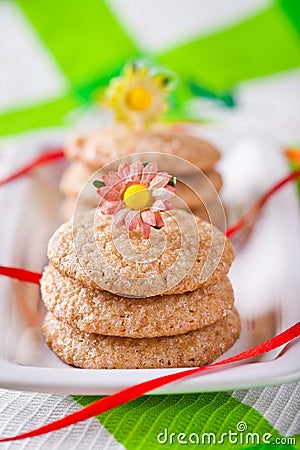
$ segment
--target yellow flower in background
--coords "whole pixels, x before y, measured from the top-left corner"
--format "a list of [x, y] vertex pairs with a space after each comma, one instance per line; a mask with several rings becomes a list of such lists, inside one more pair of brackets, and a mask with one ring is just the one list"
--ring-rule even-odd
[[131, 126], [138, 128], [146, 127], [158, 120], [167, 107], [166, 96], [170, 86], [170, 77], [162, 73], [151, 73], [150, 69], [143, 65], [130, 64], [126, 66], [122, 75], [111, 80], [105, 96], [107, 105], [114, 109], [117, 120], [125, 121]]

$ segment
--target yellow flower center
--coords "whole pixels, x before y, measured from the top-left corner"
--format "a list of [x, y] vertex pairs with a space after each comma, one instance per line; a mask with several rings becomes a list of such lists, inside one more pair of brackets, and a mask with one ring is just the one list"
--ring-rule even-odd
[[151, 103], [151, 96], [150, 94], [145, 88], [141, 87], [134, 87], [127, 95], [127, 99], [126, 97], [128, 107], [134, 110], [139, 111], [143, 111], [149, 108], [149, 107]]
[[145, 209], [148, 205], [151, 199], [151, 195], [147, 188], [139, 184], [135, 184], [127, 188], [125, 192], [124, 191], [124, 195], [123, 199], [126, 206], [131, 209], [137, 210], [141, 210]]

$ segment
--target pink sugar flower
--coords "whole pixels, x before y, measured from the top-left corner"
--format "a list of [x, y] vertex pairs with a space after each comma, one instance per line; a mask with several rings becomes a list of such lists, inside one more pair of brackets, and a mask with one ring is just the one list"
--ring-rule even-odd
[[109, 214], [113, 215], [113, 225], [118, 226], [125, 225], [129, 231], [139, 227], [144, 237], [148, 239], [150, 235], [151, 227], [156, 228], [160, 228], [164, 226], [164, 222], [160, 213], [174, 208], [170, 200], [174, 196], [176, 179], [165, 172], [158, 172], [158, 166], [156, 162], [144, 163], [138, 161], [131, 164], [121, 164], [117, 171], [111, 171], [102, 177], [102, 181], [95, 181], [94, 184], [97, 188], [97, 192], [102, 199], [100, 210], [104, 214]]

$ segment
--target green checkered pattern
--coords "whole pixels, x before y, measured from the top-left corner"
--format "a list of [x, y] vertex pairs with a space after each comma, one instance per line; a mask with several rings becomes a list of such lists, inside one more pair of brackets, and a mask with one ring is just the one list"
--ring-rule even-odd
[[[282, 448], [289, 449], [300, 448], [300, 436], [295, 435], [296, 445], [291, 445], [284, 441], [275, 441], [283, 437], [263, 416], [253, 408], [241, 402], [228, 393], [224, 392], [214, 393], [189, 394], [181, 395], [157, 395], [143, 397], [99, 416], [97, 418], [114, 437], [119, 442], [128, 450], [157, 450], [163, 448], [177, 449], [186, 448], [199, 448], [199, 446], [189, 442], [185, 445], [177, 443], [177, 436], [181, 433], [186, 433], [187, 439], [194, 433], [201, 437], [212, 432], [216, 438], [215, 442], [206, 440], [202, 448], [216, 448], [216, 442], [221, 441], [222, 434], [232, 432], [238, 434], [239, 442], [234, 444], [225, 437], [220, 445], [221, 449], [255, 449], [270, 448], [271, 444], [263, 445], [262, 438], [264, 434], [269, 433], [273, 449], [276, 442], [285, 442], [281, 445], [277, 443], [276, 448]], [[87, 405], [100, 397], [77, 396], [73, 398], [82, 405]], [[260, 438], [259, 444], [250, 440], [246, 441], [245, 433], [257, 433]], [[238, 433], [238, 425], [242, 421], [248, 427], [244, 433]], [[168, 433], [161, 437], [163, 441], [167, 439], [165, 444], [158, 442], [158, 434], [163, 433], [166, 428]], [[170, 440], [171, 433], [175, 433], [176, 437]]]
[[[10, 134], [36, 128], [64, 125], [66, 114], [82, 105], [93, 101], [99, 89], [105, 85], [111, 77], [117, 74], [128, 58], [144, 56], [145, 52], [138, 42], [134, 42], [104, 1], [98, 0], [86, 0], [83, 5], [82, 0], [52, 0], [43, 4], [38, 0], [16, 0], [19, 5], [67, 80], [65, 91], [59, 96], [42, 103], [38, 102], [16, 109], [0, 112], [0, 135]], [[167, 50], [149, 55], [152, 60], [165, 65], [177, 73], [181, 82], [174, 103], [173, 118], [187, 116], [185, 102], [191, 95], [204, 92], [201, 86], [205, 86], [205, 90], [222, 99], [240, 82], [295, 68], [300, 66], [300, 45], [299, 41], [300, 21], [299, 2], [295, 0], [278, 0], [270, 4], [269, 8], [240, 22], [208, 35], [186, 40]]]

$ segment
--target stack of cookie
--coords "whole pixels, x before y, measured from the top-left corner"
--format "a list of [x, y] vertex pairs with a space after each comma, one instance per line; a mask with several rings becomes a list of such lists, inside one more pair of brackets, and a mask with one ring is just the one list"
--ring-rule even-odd
[[[208, 220], [207, 210], [213, 206], [215, 198], [215, 191], [219, 192], [222, 186], [222, 179], [219, 173], [214, 169], [220, 155], [215, 147], [206, 141], [198, 137], [174, 131], [171, 127], [161, 126], [147, 130], [134, 130], [121, 123], [119, 123], [110, 128], [104, 128], [96, 133], [78, 137], [70, 141], [65, 148], [66, 158], [72, 162], [62, 177], [60, 188], [65, 197], [62, 211], [62, 215], [66, 220], [72, 217], [77, 198], [81, 190], [91, 175], [105, 165], [117, 159], [136, 153], [157, 152], [182, 158], [191, 163], [195, 166], [195, 171], [184, 174], [180, 162], [174, 163], [174, 167], [167, 168], [179, 181], [177, 185], [177, 195], [197, 214]], [[82, 210], [88, 210], [97, 206], [97, 198], [93, 195], [87, 197], [80, 203]], [[211, 189], [206, 182], [199, 181], [199, 174], [197, 169], [201, 170], [212, 184], [215, 189]], [[201, 200], [187, 185], [195, 186], [197, 191], [201, 193]]]
[[67, 363], [78, 367], [91, 369], [187, 367], [204, 365], [214, 360], [231, 347], [239, 336], [240, 328], [239, 316], [234, 306], [234, 294], [227, 274], [234, 257], [233, 247], [222, 232], [200, 218], [182, 210], [175, 210], [170, 214], [164, 213], [165, 226], [160, 230], [153, 229], [150, 240], [143, 239], [139, 230], [132, 230], [128, 241], [128, 230], [122, 227], [117, 230], [116, 235], [112, 233], [112, 217], [103, 215], [96, 210], [91, 210], [62, 225], [49, 241], [48, 252], [50, 263], [44, 272], [41, 282], [42, 298], [48, 311], [43, 326], [43, 332], [46, 342], [58, 357]]

